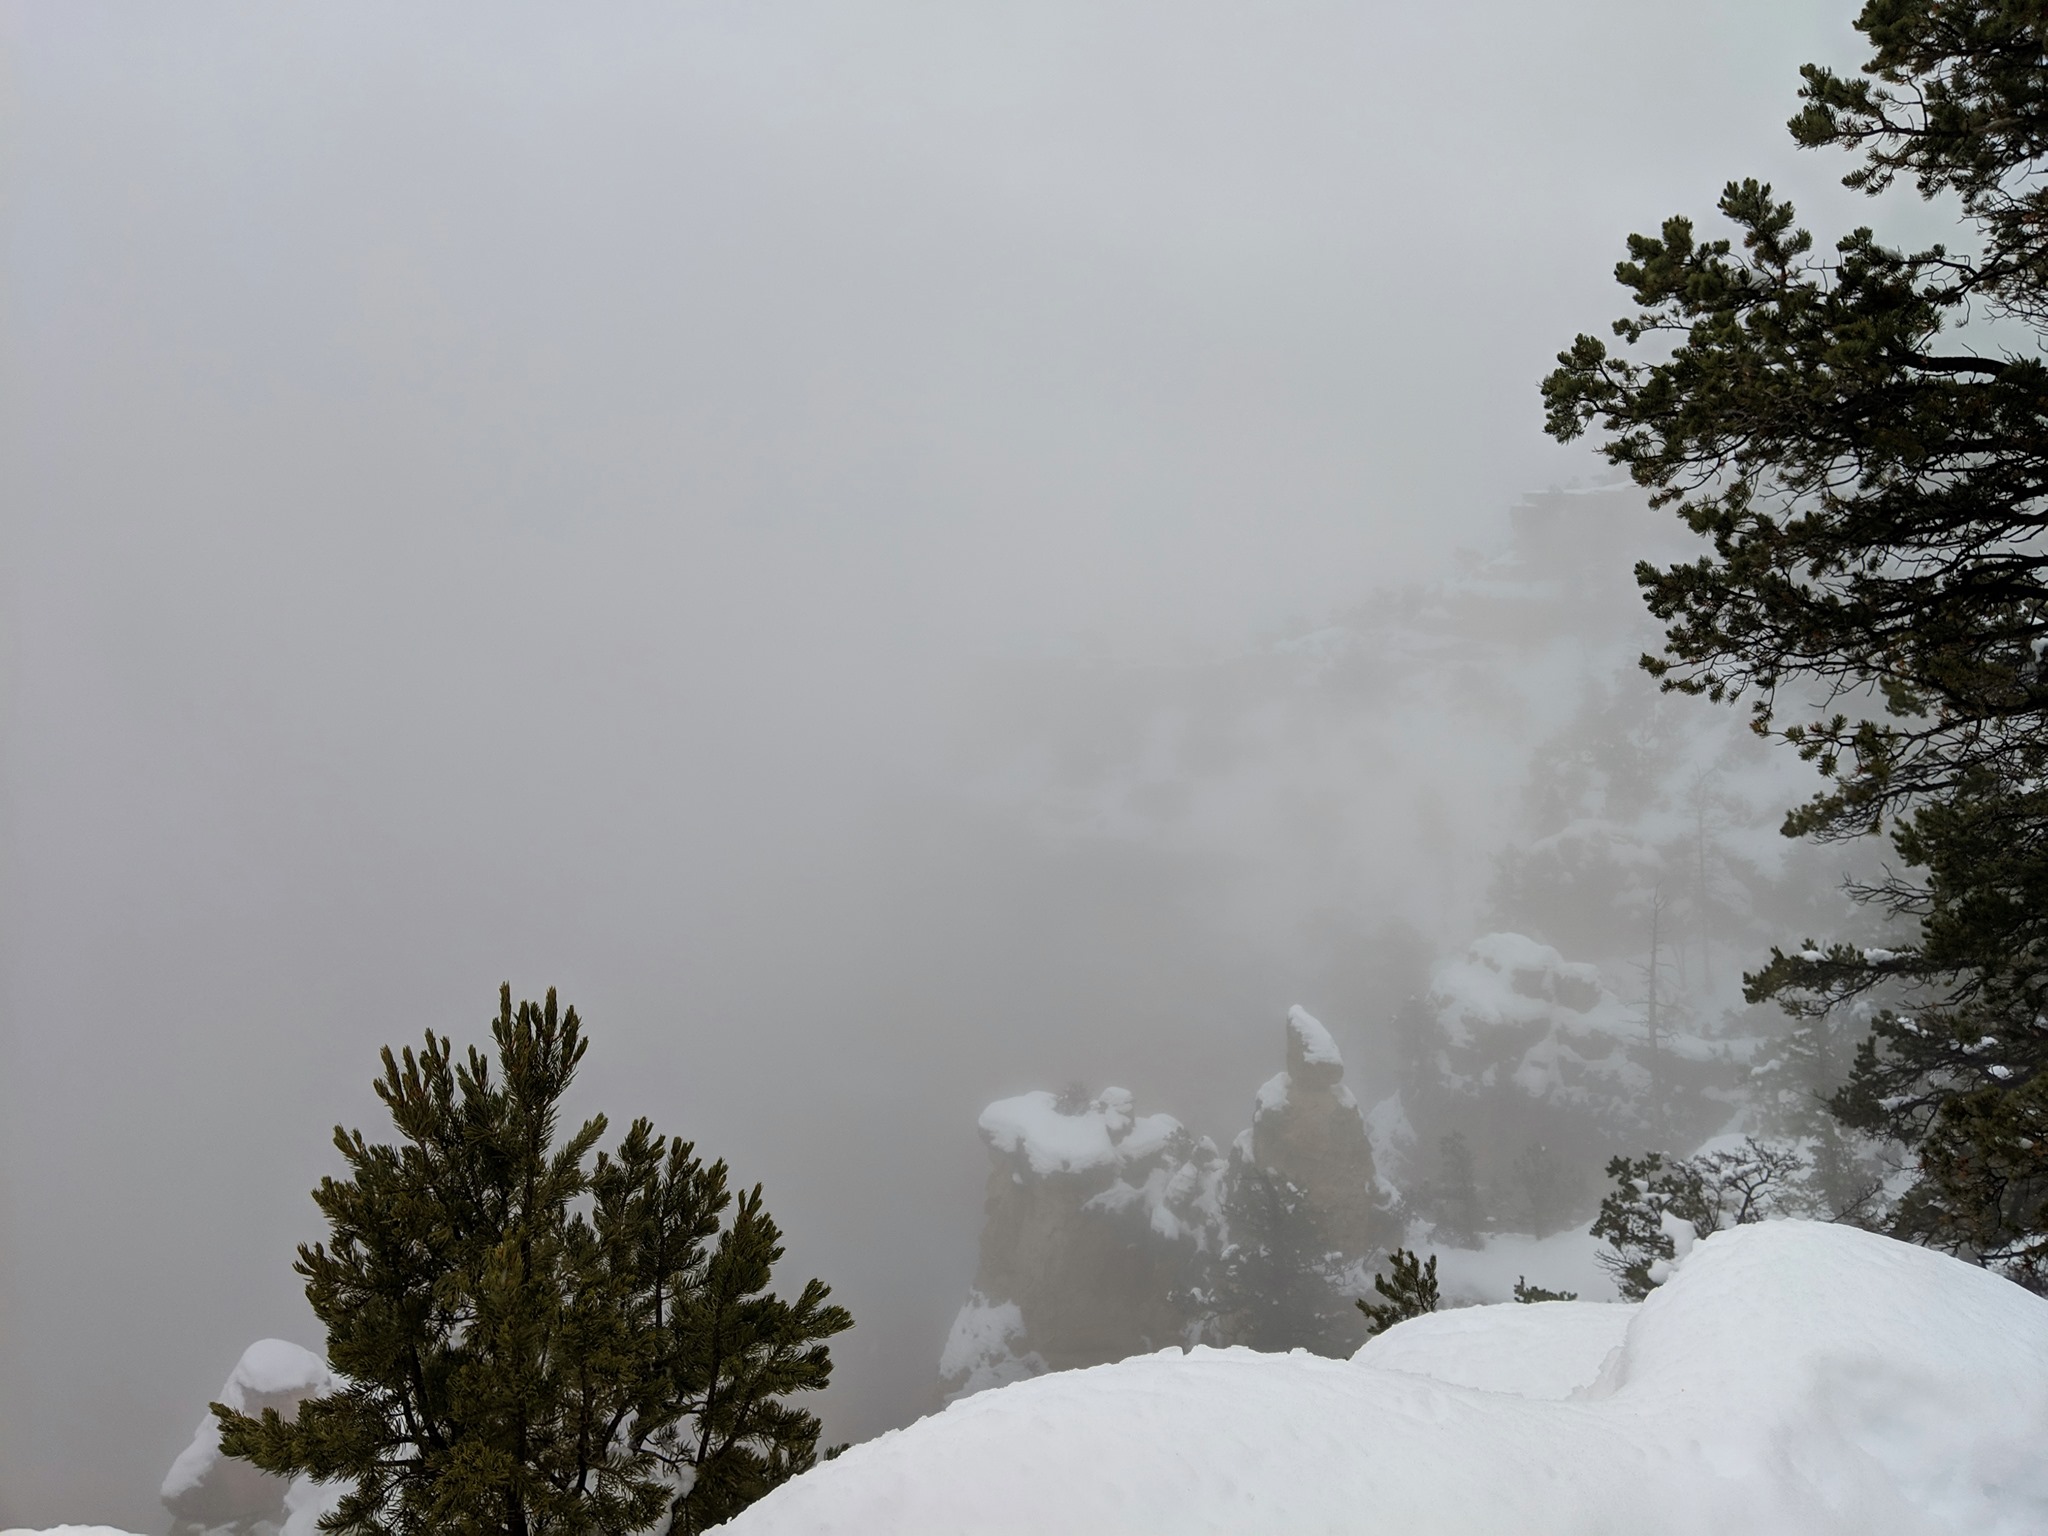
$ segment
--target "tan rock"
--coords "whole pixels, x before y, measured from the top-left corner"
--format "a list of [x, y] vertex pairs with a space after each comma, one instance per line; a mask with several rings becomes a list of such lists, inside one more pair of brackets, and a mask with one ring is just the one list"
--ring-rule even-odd
[[1355, 1097], [1343, 1083], [1343, 1063], [1332, 1038], [1319, 1022], [1297, 1005], [1282, 1022], [1288, 1068], [1261, 1087], [1256, 1099], [1248, 1151], [1255, 1165], [1286, 1178], [1302, 1190], [1329, 1243], [1348, 1258], [1362, 1259], [1399, 1238], [1375, 1169], [1365, 1122]]

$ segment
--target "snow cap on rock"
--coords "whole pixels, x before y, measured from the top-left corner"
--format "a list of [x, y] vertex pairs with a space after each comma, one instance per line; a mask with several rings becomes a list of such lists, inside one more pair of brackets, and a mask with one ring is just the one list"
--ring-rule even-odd
[[1285, 1019], [1287, 1068], [1289, 1077], [1305, 1085], [1328, 1086], [1341, 1080], [1344, 1072], [1342, 1057], [1331, 1034], [1323, 1024], [1298, 1004], [1290, 1008]]
[[[188, 1446], [174, 1461], [163, 1482], [160, 1497], [180, 1525], [207, 1529], [254, 1520], [282, 1524], [286, 1517], [287, 1480], [264, 1474], [248, 1463], [224, 1458], [219, 1448], [218, 1425], [209, 1411], [200, 1421]], [[276, 1339], [263, 1339], [246, 1348], [215, 1400], [236, 1411], [254, 1416], [271, 1407], [290, 1418], [303, 1398], [331, 1393], [337, 1381], [324, 1359], [299, 1345]]]

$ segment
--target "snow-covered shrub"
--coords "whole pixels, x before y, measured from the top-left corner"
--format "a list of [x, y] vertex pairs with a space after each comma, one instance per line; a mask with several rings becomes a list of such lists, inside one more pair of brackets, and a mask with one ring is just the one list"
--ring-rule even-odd
[[1606, 1239], [1613, 1251], [1601, 1257], [1626, 1300], [1638, 1301], [1663, 1282], [1696, 1241], [1718, 1230], [1781, 1216], [1807, 1214], [1810, 1202], [1805, 1185], [1806, 1166], [1795, 1150], [1746, 1138], [1739, 1146], [1714, 1148], [1685, 1159], [1666, 1160], [1655, 1152], [1638, 1159], [1616, 1156], [1606, 1170], [1616, 1186], [1603, 1201], [1591, 1232]]

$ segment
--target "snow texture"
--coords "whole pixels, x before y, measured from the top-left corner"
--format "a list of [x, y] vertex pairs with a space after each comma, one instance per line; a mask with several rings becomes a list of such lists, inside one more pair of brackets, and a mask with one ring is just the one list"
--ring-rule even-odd
[[1342, 1059], [1334, 1039], [1323, 1024], [1298, 1004], [1290, 1008], [1287, 1017], [1288, 1026], [1300, 1042], [1302, 1058], [1305, 1062], [1342, 1066]]
[[1407, 1247], [1418, 1252], [1428, 1249], [1438, 1258], [1440, 1290], [1444, 1306], [1459, 1307], [1508, 1302], [1518, 1279], [1548, 1290], [1574, 1291], [1582, 1302], [1606, 1302], [1620, 1299], [1612, 1276], [1600, 1261], [1600, 1255], [1614, 1252], [1603, 1240], [1592, 1236], [1589, 1224], [1539, 1238], [1527, 1233], [1494, 1233], [1481, 1238], [1477, 1248], [1444, 1247], [1428, 1239], [1426, 1224], [1410, 1228]]
[[[1129, 1091], [1110, 1087], [1078, 1114], [1061, 1113], [1056, 1095], [1041, 1090], [994, 1102], [982, 1112], [978, 1125], [991, 1144], [1007, 1154], [1023, 1153], [1035, 1174], [1078, 1173], [1118, 1162], [1117, 1143], [1134, 1130]], [[1170, 1121], [1168, 1127], [1144, 1126], [1143, 1135], [1163, 1141], [1179, 1125], [1168, 1116], [1151, 1116], [1146, 1121]]]
[[[262, 1339], [246, 1348], [215, 1400], [238, 1412], [249, 1412], [252, 1399], [287, 1393], [322, 1395], [332, 1390], [336, 1382], [324, 1359], [301, 1346], [277, 1339]], [[175, 1460], [162, 1483], [161, 1498], [175, 1500], [198, 1486], [220, 1459], [217, 1424], [210, 1412], [201, 1419], [187, 1448]]]
[[941, 1377], [961, 1383], [953, 1395], [966, 1396], [1046, 1372], [1046, 1362], [1034, 1351], [1019, 1352], [1016, 1346], [1027, 1338], [1020, 1306], [1013, 1302], [994, 1303], [974, 1291], [953, 1322], [940, 1362]]
[[1403, 1324], [1347, 1361], [1202, 1348], [1036, 1378], [958, 1402], [940, 1414], [861, 1446], [785, 1485], [732, 1522], [733, 1536], [815, 1536], [819, 1533], [1110, 1533], [1431, 1532], [1441, 1536], [1557, 1536], [1652, 1531], [1668, 1536], [2037, 1535], [2048, 1527], [2048, 1301], [1952, 1258], [1845, 1227], [1785, 1221], [1741, 1227], [1704, 1239], [1668, 1282], [1637, 1307], [1513, 1303]]
[[1637, 1307], [1579, 1301], [1458, 1308], [1405, 1321], [1368, 1342], [1353, 1359], [1380, 1369], [1405, 1371], [1462, 1387], [1529, 1398], [1562, 1400], [1595, 1381], [1609, 1356], [1621, 1346]]
[[1262, 1084], [1255, 1096], [1255, 1116], [1278, 1112], [1285, 1109], [1289, 1101], [1292, 1080], [1289, 1072], [1283, 1071]]

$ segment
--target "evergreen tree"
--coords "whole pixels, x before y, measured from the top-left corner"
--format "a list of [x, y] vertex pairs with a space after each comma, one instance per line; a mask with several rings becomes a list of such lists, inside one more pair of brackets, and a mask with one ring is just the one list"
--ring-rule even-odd
[[[1991, 1260], [2038, 1284], [2048, 1263], [2048, 1146], [2038, 1108], [2048, 1049], [2048, 561], [2048, 361], [2048, 10], [2004, 0], [1869, 0], [1855, 23], [1873, 50], [1857, 79], [1809, 64], [1791, 130], [1800, 145], [1861, 151], [1847, 184], [1876, 194], [1905, 175], [1925, 197], [1953, 196], [1963, 224], [1958, 248], [1895, 249], [1859, 228], [1822, 256], [1790, 205], [1756, 180], [1728, 184], [1719, 207], [1741, 240], [1701, 239], [1683, 216], [1630, 243], [1616, 274], [1637, 306], [1613, 328], [1632, 356], [1580, 335], [1543, 385], [1549, 431], [1562, 440], [1600, 427], [1608, 454], [1705, 541], [1696, 560], [1637, 572], [1652, 612], [1667, 625], [1663, 654], [1644, 661], [1671, 689], [1748, 702], [1756, 731], [1790, 741], [1830, 782], [1786, 822], [1787, 833], [1840, 841], [1888, 831], [1902, 867], [1857, 893], [1900, 925], [1886, 947], [1808, 945], [1774, 953], [1748, 991], [1814, 1013], [1866, 995], [1885, 1002], [1837, 1107], [1852, 1124], [1919, 1145], [1922, 1181], [1901, 1209], [1906, 1232]], [[1835, 700], [1818, 719], [1781, 721], [1781, 691], [1797, 686]], [[1943, 341], [1974, 316], [1992, 324], [1975, 347]]]
[[1663, 1282], [1678, 1254], [1678, 1237], [1695, 1240], [1725, 1228], [1804, 1211], [1800, 1188], [1801, 1160], [1788, 1150], [1745, 1139], [1742, 1149], [1723, 1149], [1669, 1162], [1654, 1151], [1639, 1159], [1615, 1157], [1606, 1169], [1615, 1186], [1603, 1200], [1590, 1234], [1606, 1240], [1613, 1251], [1598, 1258], [1613, 1276], [1625, 1300], [1638, 1301]]
[[1518, 1303], [1527, 1304], [1561, 1301], [1574, 1301], [1578, 1299], [1578, 1293], [1572, 1291], [1552, 1290], [1530, 1284], [1519, 1274], [1513, 1290], [1513, 1300]]
[[1300, 1348], [1335, 1358], [1348, 1354], [1358, 1343], [1355, 1325], [1349, 1323], [1338, 1288], [1343, 1256], [1331, 1250], [1302, 1188], [1280, 1175], [1245, 1163], [1239, 1167], [1224, 1199], [1228, 1240], [1214, 1266], [1210, 1291], [1224, 1340], [1271, 1353]]
[[1791, 1028], [1762, 1052], [1754, 1065], [1755, 1105], [1762, 1128], [1775, 1137], [1791, 1139], [1808, 1149], [1809, 1168], [1803, 1176], [1813, 1209], [1832, 1220], [1881, 1225], [1894, 1217], [1884, 1198], [1890, 1168], [1886, 1159], [1897, 1150], [1843, 1123], [1833, 1104], [1848, 1077], [1858, 1038], [1870, 1027], [1869, 1010], [1859, 1005], [1826, 1011], [1795, 1014]]
[[1540, 1239], [1570, 1224], [1571, 1208], [1577, 1193], [1571, 1173], [1562, 1157], [1544, 1140], [1530, 1140], [1516, 1160], [1514, 1174], [1528, 1231]]
[[575, 1010], [513, 1001], [506, 987], [493, 1029], [498, 1073], [474, 1046], [458, 1060], [445, 1036], [396, 1056], [386, 1047], [376, 1088], [400, 1135], [395, 1147], [337, 1128], [334, 1138], [351, 1176], [325, 1179], [315, 1193], [330, 1240], [300, 1248], [297, 1266], [343, 1388], [303, 1403], [290, 1422], [271, 1409], [256, 1419], [214, 1404], [224, 1452], [277, 1475], [306, 1474], [352, 1487], [320, 1527], [339, 1536], [572, 1536], [665, 1530], [678, 1536], [714, 1525], [815, 1460], [819, 1421], [785, 1399], [826, 1385], [831, 1366], [825, 1340], [852, 1325], [815, 1279], [791, 1302], [767, 1290], [781, 1237], [756, 1188], [733, 1197], [725, 1168], [636, 1120], [614, 1152], [591, 1155], [607, 1126], [598, 1115], [558, 1142], [559, 1107], [587, 1047]]
[[1606, 1240], [1614, 1252], [1600, 1255], [1600, 1263], [1612, 1274], [1625, 1301], [1639, 1301], [1661, 1282], [1676, 1253], [1675, 1240], [1664, 1219], [1668, 1193], [1657, 1184], [1665, 1171], [1662, 1155], [1652, 1152], [1637, 1160], [1621, 1156], [1611, 1159], [1606, 1170], [1616, 1186], [1603, 1200], [1590, 1235]]
[[1453, 1131], [1444, 1135], [1439, 1142], [1440, 1177], [1434, 1192], [1438, 1234], [1445, 1243], [1461, 1248], [1477, 1246], [1485, 1223], [1471, 1148], [1460, 1133]]
[[1389, 1256], [1390, 1275], [1374, 1275], [1374, 1289], [1384, 1300], [1376, 1304], [1359, 1297], [1354, 1304], [1365, 1317], [1369, 1334], [1376, 1336], [1400, 1322], [1436, 1312], [1440, 1298], [1437, 1277], [1437, 1258], [1432, 1253], [1425, 1265], [1413, 1251], [1397, 1248]]

